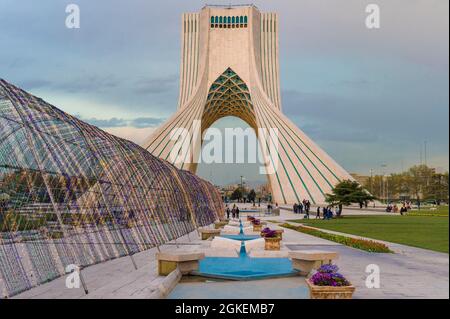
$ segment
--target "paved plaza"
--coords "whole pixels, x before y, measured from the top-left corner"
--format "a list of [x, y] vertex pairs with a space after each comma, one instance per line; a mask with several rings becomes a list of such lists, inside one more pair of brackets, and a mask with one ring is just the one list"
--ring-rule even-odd
[[[354, 298], [449, 298], [449, 255], [422, 249], [391, 243], [387, 243], [395, 253], [389, 254], [369, 253], [291, 230], [286, 229], [283, 238], [284, 246], [290, 250], [318, 250], [337, 251], [340, 256], [336, 262], [341, 271], [356, 287]], [[162, 277], [158, 277], [155, 255], [156, 248], [134, 255], [139, 270], [135, 270], [129, 256], [86, 268], [82, 273], [89, 291], [87, 296], [82, 289], [69, 289], [65, 287], [65, 276], [15, 296], [15, 298], [155, 298], [155, 292], [161, 284]], [[169, 298], [259, 298], [263, 299], [272, 298], [307, 298], [305, 281], [303, 277], [261, 280], [248, 282], [210, 281], [180, 282], [174, 290], [169, 294]], [[367, 289], [365, 283], [367, 276], [366, 267], [371, 264], [379, 265], [382, 285], [379, 289]], [[188, 251], [201, 250], [204, 246], [196, 232], [177, 240], [178, 248]], [[282, 221], [292, 219], [299, 216], [283, 209], [278, 217], [262, 217], [269, 221]], [[177, 249], [175, 241], [161, 247], [162, 252]]]

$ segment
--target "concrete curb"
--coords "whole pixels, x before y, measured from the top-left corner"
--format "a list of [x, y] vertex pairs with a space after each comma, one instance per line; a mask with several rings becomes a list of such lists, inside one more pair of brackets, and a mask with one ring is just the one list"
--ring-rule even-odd
[[172, 272], [167, 276], [163, 278], [161, 282], [158, 286], [156, 291], [152, 293], [149, 297], [151, 299], [164, 299], [168, 297], [168, 296], [178, 284], [182, 277], [182, 275], [179, 269], [178, 268]]

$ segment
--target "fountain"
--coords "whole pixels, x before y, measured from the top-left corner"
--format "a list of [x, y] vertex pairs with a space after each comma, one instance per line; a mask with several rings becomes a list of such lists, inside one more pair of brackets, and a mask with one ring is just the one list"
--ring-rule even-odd
[[243, 241], [254, 240], [260, 238], [260, 236], [258, 235], [245, 235], [243, 226], [242, 221], [241, 219], [240, 222], [240, 231], [238, 235], [221, 235], [220, 237], [245, 242]]
[[198, 275], [205, 277], [233, 280], [251, 280], [273, 278], [297, 275], [297, 271], [293, 269], [291, 260], [288, 258], [251, 258], [246, 252], [245, 242], [261, 238], [259, 235], [245, 235], [242, 222], [240, 220], [240, 231], [238, 235], [221, 235], [221, 237], [238, 241], [241, 241], [241, 246], [238, 258], [222, 257], [208, 257], [200, 261]]

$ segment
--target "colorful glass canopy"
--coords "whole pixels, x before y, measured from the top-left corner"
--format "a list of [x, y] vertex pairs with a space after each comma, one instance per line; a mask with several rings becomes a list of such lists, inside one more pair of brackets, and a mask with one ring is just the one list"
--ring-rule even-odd
[[66, 113], [38, 98], [0, 79], [0, 296], [11, 296], [63, 275], [68, 265], [85, 266], [143, 251], [168, 242], [215, 221], [223, 214], [221, 196], [214, 186], [189, 172], [179, 170], [169, 163], [159, 159], [132, 142], [113, 136]]

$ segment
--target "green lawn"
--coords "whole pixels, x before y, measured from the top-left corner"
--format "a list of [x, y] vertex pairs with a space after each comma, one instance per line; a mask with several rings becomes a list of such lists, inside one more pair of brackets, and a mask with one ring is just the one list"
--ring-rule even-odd
[[412, 215], [420, 215], [443, 216], [449, 216], [449, 207], [447, 206], [440, 206], [435, 209], [424, 209], [411, 211], [409, 214]]
[[294, 222], [301, 223], [315, 227], [325, 229], [386, 241], [448, 253], [449, 251], [449, 230], [448, 207], [447, 210], [447, 217], [421, 216], [344, 216], [344, 218], [325, 221], [325, 220], [292, 220], [289, 222]]

